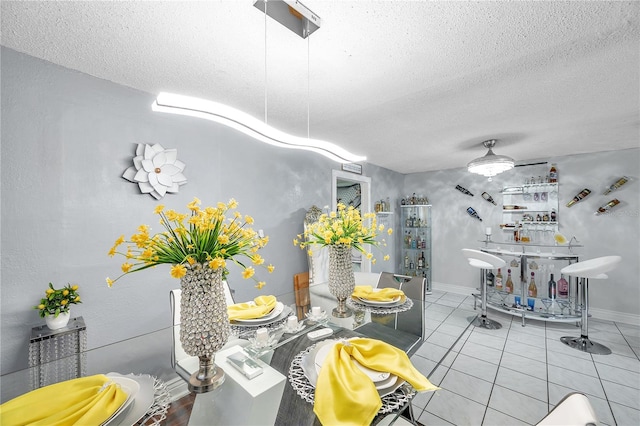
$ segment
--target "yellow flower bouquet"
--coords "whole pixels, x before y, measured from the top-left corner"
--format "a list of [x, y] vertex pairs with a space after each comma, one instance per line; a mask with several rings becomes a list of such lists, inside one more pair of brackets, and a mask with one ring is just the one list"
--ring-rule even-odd
[[[311, 245], [328, 246], [342, 245], [354, 248], [361, 252], [375, 264], [376, 260], [371, 253], [364, 249], [365, 245], [377, 246], [381, 245], [386, 246], [386, 240], [377, 241], [378, 232], [383, 232], [386, 227], [382, 224], [378, 225], [375, 213], [366, 213], [363, 218], [358, 210], [352, 206], [347, 207], [341, 203], [337, 205], [337, 212], [323, 213], [316, 222], [310, 225], [305, 229], [304, 234], [299, 234], [293, 243], [303, 249], [307, 248], [308, 255], [312, 256], [312, 250], [307, 246]], [[389, 227], [386, 231], [388, 235], [392, 235], [393, 229]], [[385, 255], [383, 260], [388, 260], [389, 256]], [[368, 225], [364, 223], [368, 220]]]
[[[239, 203], [232, 198], [227, 204], [219, 202], [216, 207], [199, 208], [201, 202], [197, 197], [187, 205], [190, 213], [179, 213], [173, 210], [164, 211], [164, 205], [158, 205], [155, 209], [155, 214], [159, 215], [161, 224], [166, 230], [150, 236], [150, 228], [146, 225], [139, 226], [137, 232], [127, 241], [122, 234], [109, 251], [110, 256], [117, 254], [125, 256], [126, 260], [121, 267], [123, 274], [114, 280], [107, 278], [107, 283], [111, 288], [112, 284], [126, 274], [143, 270], [161, 264], [169, 264], [173, 265], [170, 271], [171, 276], [178, 279], [182, 278], [187, 272], [187, 264], [192, 265], [196, 263], [207, 264], [213, 271], [222, 268], [223, 277], [228, 274], [227, 264], [229, 260], [243, 269], [242, 276], [246, 279], [252, 278], [257, 283], [256, 287], [261, 288], [266, 282], [256, 280], [254, 265], [266, 268], [270, 274], [275, 268], [270, 264], [266, 266], [258, 251], [268, 243], [268, 237], [261, 237], [250, 227], [254, 221], [252, 217], [235, 211]], [[127, 247], [123, 252], [118, 250], [123, 244]], [[242, 257], [251, 262], [241, 262]]]

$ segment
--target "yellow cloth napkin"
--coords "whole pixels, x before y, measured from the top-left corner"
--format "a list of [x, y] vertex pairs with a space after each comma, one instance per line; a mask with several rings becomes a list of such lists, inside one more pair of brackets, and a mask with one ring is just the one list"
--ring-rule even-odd
[[400, 290], [392, 288], [382, 288], [375, 291], [371, 286], [364, 285], [360, 286], [355, 286], [354, 291], [351, 296], [354, 298], [361, 298], [366, 300], [381, 301], [393, 301], [396, 297], [400, 296], [402, 301], [404, 301], [406, 297], [404, 293]]
[[246, 319], [257, 319], [266, 315], [274, 309], [277, 303], [276, 297], [271, 295], [270, 295], [256, 297], [253, 302], [255, 303], [248, 302], [240, 303], [228, 306], [228, 312], [229, 320]]
[[372, 380], [355, 365], [352, 358], [365, 366], [377, 371], [388, 372], [407, 381], [418, 391], [425, 392], [439, 389], [415, 368], [404, 351], [379, 340], [366, 338], [357, 338], [347, 341], [340, 341], [333, 346], [326, 358], [320, 371], [315, 392], [314, 412], [323, 425], [369, 425], [383, 404]]
[[56, 426], [67, 425], [99, 425], [105, 422], [126, 400], [128, 395], [116, 384], [110, 381], [108, 377], [100, 374], [66, 381], [40, 388], [20, 396], [0, 405], [0, 422], [1, 426], [28, 425]]

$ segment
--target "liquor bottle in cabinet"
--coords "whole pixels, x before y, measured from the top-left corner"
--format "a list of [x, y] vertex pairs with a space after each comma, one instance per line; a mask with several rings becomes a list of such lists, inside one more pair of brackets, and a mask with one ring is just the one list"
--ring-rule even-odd
[[427, 291], [431, 292], [431, 205], [425, 204], [416, 204], [412, 205], [400, 205], [401, 212], [400, 223], [402, 228], [400, 234], [402, 239], [401, 244], [401, 251], [400, 274], [411, 276], [421, 276], [426, 278], [426, 285]]

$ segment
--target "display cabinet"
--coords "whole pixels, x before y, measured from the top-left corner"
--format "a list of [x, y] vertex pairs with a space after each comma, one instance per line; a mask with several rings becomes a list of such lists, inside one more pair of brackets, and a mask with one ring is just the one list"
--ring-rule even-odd
[[[499, 290], [494, 286], [488, 288], [488, 308], [521, 317], [523, 327], [526, 319], [561, 322], [569, 322], [580, 321], [581, 308], [577, 278], [564, 277], [568, 282], [568, 287], [565, 295], [560, 295], [557, 286], [561, 276], [560, 271], [565, 265], [579, 262], [579, 255], [574, 252], [574, 248], [582, 246], [572, 244], [561, 246], [553, 245], [512, 243], [484, 241], [484, 246], [479, 250], [502, 257], [506, 262], [505, 270], [501, 271], [503, 278], [502, 283], [503, 289]], [[532, 271], [537, 292], [534, 298], [529, 295], [529, 288]], [[513, 292], [505, 291], [505, 285], [510, 269], [513, 286]], [[556, 284], [555, 295], [549, 294], [549, 280], [552, 273]], [[478, 301], [480, 295], [474, 295]]]
[[423, 276], [426, 280], [426, 286], [427, 292], [431, 292], [431, 205], [426, 204], [424, 205], [400, 205], [401, 214], [400, 221], [401, 228], [400, 237], [401, 257], [399, 270], [401, 274], [411, 276]]
[[503, 199], [503, 209], [501, 229], [509, 233], [509, 239], [513, 242], [544, 244], [549, 244], [553, 241], [553, 237], [558, 231], [559, 220], [558, 216], [559, 204], [558, 183], [531, 183], [518, 186], [512, 186], [506, 187], [501, 191]]

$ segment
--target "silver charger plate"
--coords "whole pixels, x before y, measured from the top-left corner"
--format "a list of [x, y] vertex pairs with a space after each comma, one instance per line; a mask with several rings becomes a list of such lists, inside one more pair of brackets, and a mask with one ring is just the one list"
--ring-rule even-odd
[[[309, 355], [309, 353], [315, 350], [317, 345], [324, 343], [320, 342], [317, 344], [312, 345], [295, 356], [289, 369], [288, 378], [292, 387], [301, 398], [307, 402], [313, 404], [315, 396], [315, 388], [308, 379], [302, 367], [303, 359]], [[382, 405], [378, 414], [385, 414], [393, 412], [406, 406], [417, 393], [410, 385], [399, 378], [401, 382], [393, 391], [381, 396]], [[315, 370], [315, 366], [311, 366], [312, 369]], [[305, 368], [310, 368], [306, 364]]]

